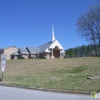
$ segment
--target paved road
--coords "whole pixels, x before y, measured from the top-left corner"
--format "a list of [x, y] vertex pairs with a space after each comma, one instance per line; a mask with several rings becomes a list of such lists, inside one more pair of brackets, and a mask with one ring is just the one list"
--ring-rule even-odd
[[33, 90], [23, 89], [19, 88], [9, 87], [0, 86], [0, 100], [92, 100], [91, 96], [84, 95], [66, 94], [59, 93], [45, 92]]

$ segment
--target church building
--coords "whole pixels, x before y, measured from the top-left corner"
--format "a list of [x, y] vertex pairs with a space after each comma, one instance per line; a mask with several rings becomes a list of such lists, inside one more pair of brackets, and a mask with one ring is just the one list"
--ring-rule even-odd
[[65, 52], [63, 47], [59, 42], [56, 38], [55, 40], [54, 29], [54, 27], [52, 27], [52, 37], [51, 41], [47, 43], [37, 47], [30, 47], [28, 46], [24, 48], [18, 48], [14, 46], [7, 48], [8, 49], [2, 49], [2, 54], [4, 54], [5, 52], [4, 51], [6, 50], [6, 54], [8, 58], [6, 59], [18, 59], [25, 58], [23, 59], [34, 58], [42, 58], [49, 59], [60, 58], [64, 58], [64, 56]]

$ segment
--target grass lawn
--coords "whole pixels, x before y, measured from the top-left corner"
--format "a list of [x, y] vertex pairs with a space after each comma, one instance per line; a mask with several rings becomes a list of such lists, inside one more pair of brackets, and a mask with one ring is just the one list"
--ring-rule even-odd
[[[76, 91], [76, 90], [81, 91], [86, 91], [91, 92], [96, 91], [100, 91], [100, 80], [89, 80], [85, 78], [87, 77], [96, 76], [100, 76], [100, 57], [83, 57], [79, 58], [75, 58], [59, 59], [53, 59], [55, 60], [49, 59], [51, 60], [43, 59], [29, 59], [11, 60], [7, 61], [6, 70], [5, 68], [4, 77], [3, 83], [17, 85], [25, 86], [42, 88], [51, 89], [67, 90], [71, 90]], [[1, 76], [1, 71], [0, 73], [0, 78]]]

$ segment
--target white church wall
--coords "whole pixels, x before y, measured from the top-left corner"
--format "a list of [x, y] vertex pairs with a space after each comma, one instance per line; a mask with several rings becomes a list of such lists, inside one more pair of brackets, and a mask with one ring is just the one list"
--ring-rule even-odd
[[60, 43], [56, 40], [54, 42], [49, 48], [55, 48], [56, 45], [57, 47], [58, 45], [59, 49], [63, 49], [63, 48]]

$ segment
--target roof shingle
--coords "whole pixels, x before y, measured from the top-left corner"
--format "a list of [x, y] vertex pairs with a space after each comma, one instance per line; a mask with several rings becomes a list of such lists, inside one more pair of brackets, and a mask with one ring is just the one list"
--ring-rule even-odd
[[29, 54], [29, 53], [26, 48], [19, 48], [19, 52], [22, 54]]

